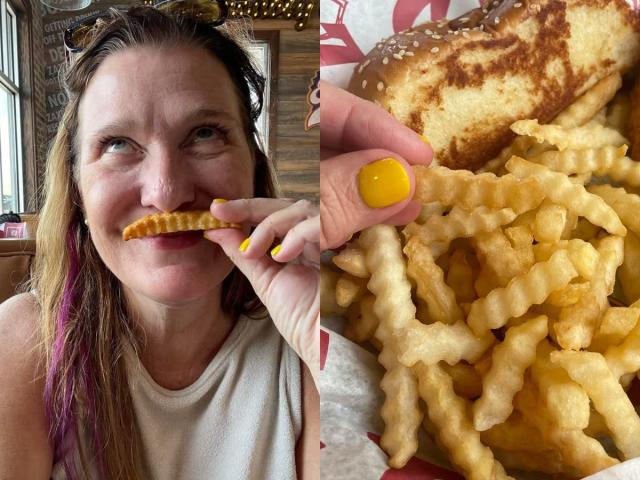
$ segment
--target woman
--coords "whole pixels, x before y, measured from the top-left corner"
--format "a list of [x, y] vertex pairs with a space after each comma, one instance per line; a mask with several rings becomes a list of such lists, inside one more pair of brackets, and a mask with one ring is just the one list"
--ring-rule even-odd
[[[202, 7], [177, 17], [150, 7], [135, 7], [124, 13], [113, 10], [86, 29], [89, 40], [65, 77], [69, 101], [48, 158], [44, 207], [40, 216], [33, 290], [9, 300], [0, 307], [0, 478], [88, 478], [121, 479], [289, 478], [318, 476], [318, 400], [311, 372], [318, 368], [318, 213], [309, 203], [255, 197], [273, 197], [269, 163], [257, 144], [254, 122], [260, 112], [263, 81], [240, 46], [224, 29], [193, 20]], [[208, 209], [221, 220], [257, 226], [249, 238], [245, 232], [229, 229], [191, 233], [122, 241], [122, 228], [149, 213]], [[268, 252], [274, 238], [282, 239], [281, 247]], [[262, 300], [273, 320], [250, 318], [264, 316]], [[244, 199], [216, 203], [213, 199]]]

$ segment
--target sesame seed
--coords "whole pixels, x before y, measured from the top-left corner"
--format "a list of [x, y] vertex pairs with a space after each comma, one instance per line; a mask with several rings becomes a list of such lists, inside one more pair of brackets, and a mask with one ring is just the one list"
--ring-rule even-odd
[[431, 37], [434, 39], [438, 40], [442, 38], [440, 35], [435, 34]]
[[469, 18], [467, 17], [463, 17], [458, 20], [462, 23], [467, 23], [469, 20]]
[[462, 35], [465, 38], [469, 38], [470, 36], [468, 32], [464, 31], [463, 30]]
[[488, 9], [486, 8], [482, 8], [482, 12], [485, 14], [489, 13], [488, 12]]
[[387, 57], [384, 57], [382, 61], [382, 62], [384, 65], [388, 64], [389, 60]]
[[484, 31], [484, 24], [481, 24], [480, 26], [480, 30], [483, 31]]
[[363, 72], [364, 66], [362, 65], [360, 65], [358, 69], [358, 73], [361, 75]]
[[409, 56], [414, 56], [414, 52], [409, 51], [404, 55]]
[[432, 52], [430, 53], [435, 53], [439, 52], [439, 48], [437, 47], [433, 47], [430, 51]]
[[377, 86], [377, 90], [381, 92], [384, 88], [384, 86], [383, 82], [378, 82]]
[[362, 83], [362, 89], [365, 89], [367, 85], [367, 80], [363, 80]]
[[427, 29], [423, 32], [428, 35], [432, 35], [434, 32], [429, 29]]
[[405, 50], [409, 47], [408, 46], [404, 45], [398, 45], [398, 48], [402, 49], [406, 49]]
[[454, 30], [454, 35], [459, 35], [460, 33], [460, 32], [456, 30], [455, 32]]
[[495, 24], [499, 24], [500, 22], [500, 17], [498, 16], [496, 16], [494, 22]]
[[440, 29], [441, 28], [445, 26], [447, 22], [445, 21], [446, 22], [441, 22], [437, 23], [437, 25]]
[[407, 32], [406, 35], [409, 36], [414, 36], [415, 34], [415, 32]]
[[383, 47], [383, 45], [381, 44], [377, 44], [377, 49], [381, 50]]
[[399, 51], [399, 55], [403, 56], [404, 55], [406, 54], [406, 50], [403, 49]]
[[418, 41], [414, 41], [413, 43], [413, 47], [416, 48], [418, 48], [420, 44], [419, 43]]
[[495, 0], [493, 3], [494, 8], [495, 7], [498, 6], [499, 2], [499, 0]]
[[514, 8], [518, 8], [522, 7], [522, 3], [521, 2], [517, 2], [514, 4]]
[[395, 45], [397, 43], [396, 40], [392, 39], [387, 42], [391, 45]]
[[396, 53], [394, 53], [393, 55], [393, 59], [394, 58], [398, 60], [402, 60], [402, 56]]

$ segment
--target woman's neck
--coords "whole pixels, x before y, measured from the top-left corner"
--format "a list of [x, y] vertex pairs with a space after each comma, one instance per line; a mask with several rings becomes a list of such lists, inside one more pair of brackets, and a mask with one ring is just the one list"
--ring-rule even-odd
[[187, 387], [197, 380], [223, 344], [233, 325], [233, 319], [222, 311], [221, 306], [220, 289], [205, 297], [179, 306], [169, 306], [158, 303], [125, 288], [125, 294], [130, 308], [135, 317], [136, 323], [143, 333], [139, 347], [140, 360], [155, 382], [166, 389], [177, 390]]

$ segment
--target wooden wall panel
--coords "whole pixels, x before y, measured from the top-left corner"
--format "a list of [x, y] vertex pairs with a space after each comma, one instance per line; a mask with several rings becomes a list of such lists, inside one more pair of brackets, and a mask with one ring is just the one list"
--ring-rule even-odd
[[310, 83], [319, 67], [319, 13], [316, 7], [305, 29], [299, 32], [295, 30], [292, 23], [259, 20], [254, 23], [255, 30], [267, 30], [276, 28], [280, 30], [277, 100], [275, 105], [276, 131], [275, 147], [273, 157], [278, 174], [278, 179], [283, 196], [297, 198], [319, 199], [319, 164], [320, 152], [319, 145], [320, 137], [318, 125], [305, 132], [304, 126], [309, 107], [306, 99]]

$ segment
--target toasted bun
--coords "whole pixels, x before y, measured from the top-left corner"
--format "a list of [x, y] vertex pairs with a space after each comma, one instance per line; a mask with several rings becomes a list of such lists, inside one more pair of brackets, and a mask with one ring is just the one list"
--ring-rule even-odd
[[358, 95], [376, 102], [409, 127], [428, 138], [433, 146], [437, 163], [452, 168], [476, 169], [498, 154], [514, 137], [509, 127], [514, 121], [525, 118], [538, 118], [541, 124], [548, 122], [594, 84], [615, 71], [625, 71], [633, 65], [640, 55], [640, 18], [623, 0], [505, 0], [491, 2], [454, 20], [427, 23], [395, 35], [377, 45], [355, 69], [349, 89]]

